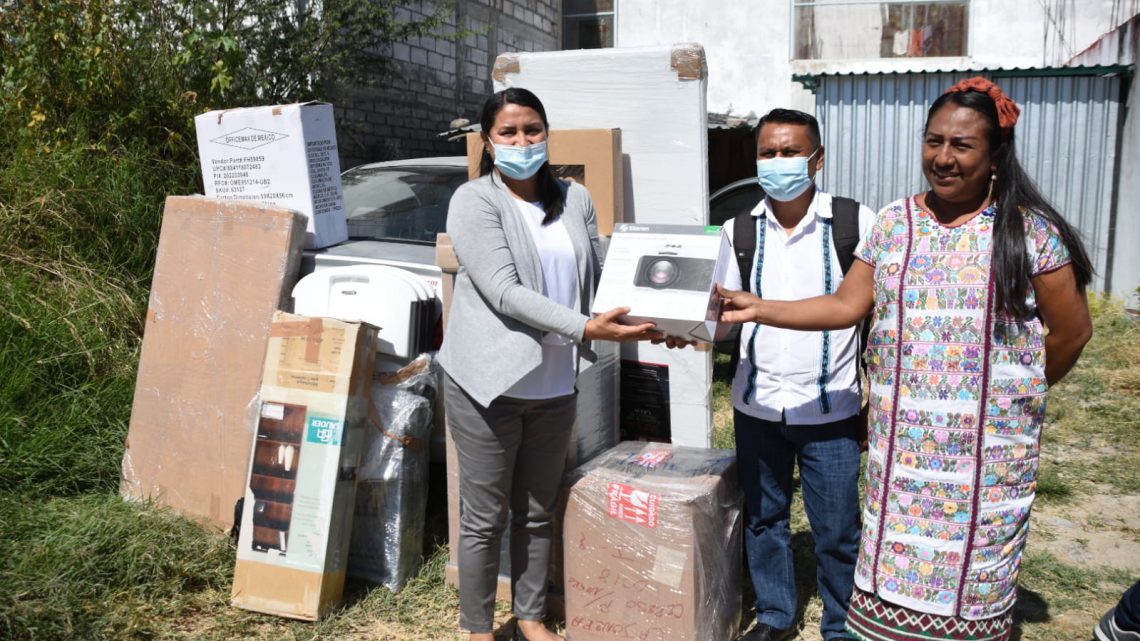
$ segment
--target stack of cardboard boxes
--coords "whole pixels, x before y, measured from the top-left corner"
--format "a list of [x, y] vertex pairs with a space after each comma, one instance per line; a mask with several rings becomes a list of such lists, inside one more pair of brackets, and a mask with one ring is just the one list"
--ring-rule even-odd
[[343, 590], [360, 445], [371, 411], [370, 396], [378, 329], [363, 323], [286, 314], [304, 247], [324, 247], [345, 239], [345, 221], [331, 105], [312, 103], [205, 113], [196, 121], [207, 197], [169, 197], [164, 212], [122, 473], [121, 494], [131, 500], [152, 500], [185, 515], [240, 532], [234, 580], [234, 604], [250, 609], [303, 619], [317, 619], [337, 603]]

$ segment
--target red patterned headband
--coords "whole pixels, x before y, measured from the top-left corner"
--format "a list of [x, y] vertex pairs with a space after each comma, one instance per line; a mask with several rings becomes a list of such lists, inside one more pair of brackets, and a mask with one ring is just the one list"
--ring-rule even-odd
[[983, 77], [978, 76], [958, 82], [944, 93], [974, 91], [986, 94], [994, 101], [998, 114], [999, 126], [1007, 136], [1013, 129], [1020, 115], [1020, 109], [1016, 102], [1007, 96], [998, 85]]

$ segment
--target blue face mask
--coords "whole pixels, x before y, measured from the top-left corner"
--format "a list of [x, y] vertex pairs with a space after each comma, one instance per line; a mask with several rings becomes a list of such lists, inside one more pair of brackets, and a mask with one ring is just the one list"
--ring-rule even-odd
[[760, 159], [756, 161], [758, 180], [766, 195], [775, 200], [783, 202], [791, 201], [803, 194], [813, 184], [808, 172], [808, 163], [818, 152], [819, 148], [808, 157], [776, 157], [768, 159]]
[[517, 180], [525, 180], [534, 176], [548, 159], [547, 148], [547, 140], [524, 147], [495, 144], [494, 164], [505, 176]]

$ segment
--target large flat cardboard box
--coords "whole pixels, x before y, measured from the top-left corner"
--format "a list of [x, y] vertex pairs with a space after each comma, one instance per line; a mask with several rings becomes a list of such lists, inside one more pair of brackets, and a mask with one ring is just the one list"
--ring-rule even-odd
[[371, 406], [371, 391], [378, 329], [367, 324], [276, 312], [264, 364], [258, 416], [246, 488], [233, 585], [232, 604], [245, 609], [305, 620], [316, 620], [338, 604], [342, 596], [349, 552], [357, 473]]
[[659, 331], [688, 340], [713, 342], [719, 322], [720, 306], [716, 285], [723, 282], [734, 255], [726, 235], [720, 227], [685, 225], [648, 225], [623, 223], [617, 227], [610, 243], [592, 310], [596, 315], [622, 305], [631, 309], [626, 318], [633, 323], [654, 322]]
[[347, 240], [348, 236], [332, 104], [311, 102], [285, 105], [254, 107], [211, 111], [195, 118], [205, 195], [225, 200], [240, 200], [260, 202], [299, 211], [307, 217], [305, 248], [322, 248]]
[[273, 312], [286, 304], [298, 271], [305, 220], [299, 213], [270, 206], [197, 197], [170, 196], [166, 201], [150, 294], [128, 437], [122, 462], [121, 495], [134, 501], [151, 499], [182, 514], [227, 529], [233, 524], [234, 505], [243, 494], [257, 412], [257, 396]]
[[[497, 57], [492, 73], [495, 91], [519, 86], [531, 90], [542, 99], [549, 120], [555, 130], [621, 129], [624, 192], [622, 222], [644, 224], [708, 225], [708, 178], [707, 67], [704, 48], [695, 42], [661, 46], [544, 52], [505, 53]], [[691, 348], [672, 350], [646, 342], [622, 343], [622, 383], [624, 399], [627, 373], [642, 370], [639, 381], [652, 380], [661, 392], [652, 397], [657, 409], [651, 419], [667, 436], [663, 438], [681, 446], [711, 447], [713, 426], [711, 404], [712, 353]], [[636, 408], [622, 405], [622, 428], [638, 417], [629, 415]]]
[[[556, 129], [550, 131], [548, 140], [549, 162], [558, 177], [570, 179], [585, 186], [590, 193], [595, 205], [599, 235], [607, 236], [611, 234], [616, 223], [622, 222], [624, 214], [624, 164], [620, 129]], [[481, 133], [469, 133], [466, 138], [469, 179], [478, 178], [484, 146]]]
[[582, 467], [569, 477], [572, 484], [563, 525], [566, 604], [566, 636], [569, 641], [601, 641], [616, 638], [642, 639], [646, 641], [730, 641], [736, 638], [741, 608], [741, 500], [737, 484], [734, 452], [649, 443], [624, 442]]

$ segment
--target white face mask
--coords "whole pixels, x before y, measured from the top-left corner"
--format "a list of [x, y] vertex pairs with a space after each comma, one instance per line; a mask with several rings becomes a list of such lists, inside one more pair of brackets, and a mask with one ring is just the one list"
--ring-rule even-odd
[[812, 184], [812, 179], [808, 170], [809, 161], [820, 151], [818, 147], [809, 157], [776, 157], [768, 159], [760, 159], [756, 161], [758, 181], [768, 197], [778, 201], [785, 202], [793, 200], [803, 194]]
[[504, 175], [517, 180], [525, 180], [535, 175], [542, 166], [548, 161], [547, 142], [546, 140], [523, 147], [495, 144], [494, 164]]

